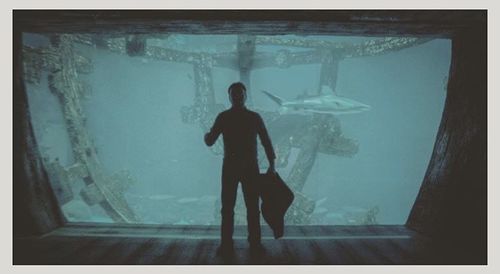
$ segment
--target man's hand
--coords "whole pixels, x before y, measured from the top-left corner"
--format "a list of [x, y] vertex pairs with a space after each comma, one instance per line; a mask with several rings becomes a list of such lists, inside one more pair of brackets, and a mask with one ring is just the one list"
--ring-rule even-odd
[[213, 142], [210, 137], [210, 133], [206, 133], [204, 136], [204, 140], [206, 145], [208, 146], [212, 146], [214, 144], [214, 140]]

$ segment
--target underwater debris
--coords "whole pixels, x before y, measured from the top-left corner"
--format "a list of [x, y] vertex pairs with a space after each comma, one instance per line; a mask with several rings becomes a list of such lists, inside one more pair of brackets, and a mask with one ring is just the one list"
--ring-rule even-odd
[[378, 224], [376, 216], [379, 212], [378, 205], [371, 208], [357, 207], [353, 207], [345, 206], [347, 207], [335, 208], [337, 209], [320, 208], [314, 211], [310, 224], [323, 225], [369, 225]]
[[[82, 178], [86, 185], [80, 192], [80, 196], [88, 205], [99, 204], [115, 222], [138, 222], [139, 218], [134, 213], [123, 196], [123, 192], [133, 181], [129, 174], [123, 173], [112, 176], [106, 176], [99, 163], [96, 152], [95, 146], [85, 127], [85, 118], [81, 104], [82, 95], [85, 94], [85, 85], [80, 84], [77, 61], [82, 59], [78, 59], [73, 46], [74, 34], [53, 35], [52, 44], [54, 54], [41, 57], [50, 59], [46, 63], [57, 63], [49, 70], [49, 89], [57, 96], [62, 107], [66, 126], [75, 159], [75, 164], [79, 169], [58, 169], [59, 175], [64, 177], [69, 172], [73, 176]], [[85, 170], [84, 174], [78, 171]]]
[[[139, 222], [135, 210], [144, 210], [138, 207], [132, 210], [124, 196], [125, 190], [137, 180], [125, 171], [109, 177], [100, 165], [95, 146], [85, 128], [85, 118], [81, 105], [81, 100], [90, 95], [90, 87], [79, 79], [79, 74], [92, 72], [92, 60], [78, 54], [72, 44], [78, 43], [129, 56], [142, 56], [141, 61], [158, 60], [193, 64], [193, 76], [187, 75], [196, 84], [194, 103], [181, 109], [182, 122], [198, 125], [202, 130], [206, 131], [217, 114], [224, 109], [224, 105], [216, 103], [213, 86], [212, 67], [220, 67], [241, 70], [239, 63], [241, 56], [235, 53], [237, 46], [223, 48], [234, 52], [220, 52], [221, 46], [214, 52], [184, 52], [186, 43], [183, 36], [175, 35], [167, 36], [171, 45], [174, 39], [181, 39], [174, 42], [180, 50], [152, 45], [147, 42], [148, 36], [107, 36], [99, 34], [85, 35], [51, 35], [52, 45], [47, 48], [35, 49], [27, 47], [23, 48], [24, 75], [26, 82], [36, 84], [40, 82], [41, 73], [44, 69], [49, 72], [49, 88], [60, 100], [76, 164], [66, 170], [60, 166], [57, 176], [66, 176], [84, 180], [86, 185], [80, 195], [89, 204], [99, 204], [114, 222]], [[359, 143], [342, 135], [339, 119], [330, 114], [324, 115], [320, 106], [312, 117], [294, 120], [291, 129], [284, 131], [278, 130], [280, 122], [289, 122], [296, 117], [269, 112], [261, 111], [263, 118], [270, 122], [270, 132], [276, 147], [277, 167], [292, 165], [287, 181], [293, 189], [297, 199], [290, 209], [286, 221], [291, 224], [311, 223], [312, 212], [326, 213], [323, 208], [301, 193], [318, 153], [341, 156], [354, 156], [358, 151]], [[312, 64], [321, 64], [323, 71], [332, 72], [329, 79], [320, 79], [320, 90], [326, 83], [333, 95], [337, 72], [333, 63], [349, 57], [373, 56], [395, 51], [428, 41], [428, 39], [412, 38], [396, 38], [374, 39], [360, 44], [342, 43], [305, 39], [292, 39], [269, 36], [252, 36], [241, 40], [252, 40], [253, 44], [248, 47], [253, 54], [245, 63], [245, 68], [249, 71], [255, 68], [270, 67], [288, 68], [295, 65]], [[198, 216], [196, 212], [182, 211], [184, 203], [213, 203], [216, 197], [174, 199], [168, 195], [154, 195], [145, 200], [154, 203], [165, 202], [175, 214], [188, 214]], [[255, 52], [255, 45], [269, 44], [309, 48], [312, 50], [301, 52], [293, 52], [287, 49], [280, 50], [275, 53]], [[194, 220], [179, 220], [174, 216], [153, 216], [143, 213], [144, 219], [162, 223], [189, 222]], [[374, 208], [368, 211], [360, 222], [374, 223], [379, 210]], [[293, 148], [299, 149], [298, 160], [292, 163], [287, 162]], [[213, 154], [222, 155], [223, 151], [222, 140], [212, 147]], [[246, 222], [244, 207], [241, 198], [237, 212], [242, 211], [242, 219], [236, 222]], [[299, 98], [304, 103], [322, 94]], [[67, 194], [63, 200], [67, 203], [75, 200]], [[325, 215], [337, 219], [339, 215]], [[350, 221], [360, 220], [351, 216]], [[335, 107], [342, 103], [332, 102]], [[127, 199], [139, 199], [137, 196]], [[221, 215], [218, 209], [216, 216]]]
[[291, 56], [290, 50], [284, 49], [280, 49], [276, 55], [275, 60], [275, 62], [279, 68], [283, 68], [282, 69], [290, 67], [292, 65], [288, 61], [290, 58], [290, 54]]
[[[309, 200], [304, 194], [300, 193], [295, 193], [295, 199], [285, 215], [285, 224], [309, 224], [311, 219], [311, 215], [314, 210], [314, 202]], [[247, 213], [243, 195], [241, 191], [238, 191], [235, 205], [234, 210], [234, 225], [247, 225], [247, 220], [246, 215]], [[220, 198], [215, 199], [213, 214], [214, 218], [213, 222], [216, 224], [220, 224], [221, 218], [221, 203]], [[260, 222], [263, 224], [266, 222], [261, 214]]]
[[78, 73], [84, 74], [88, 74], [92, 72], [93, 70], [93, 62], [91, 59], [84, 56], [80, 54], [75, 54], [75, 63], [77, 70]]
[[343, 213], [344, 211], [344, 216], [347, 221], [347, 224], [352, 225], [364, 225], [377, 224], [376, 216], [379, 212], [378, 205], [368, 209], [363, 207], [351, 207], [347, 206], [342, 208]]
[[110, 184], [114, 190], [123, 193], [134, 184], [137, 184], [137, 179], [134, 177], [132, 175], [128, 170], [124, 169], [119, 171], [112, 175], [109, 179], [111, 182]]
[[366, 212], [366, 216], [365, 214], [363, 221], [362, 219], [362, 224], [365, 225], [378, 224], [376, 217], [380, 210], [378, 206], [374, 206]]
[[385, 54], [390, 52], [397, 51], [407, 48], [422, 44], [431, 40], [427, 38], [403, 37], [388, 37], [380, 39], [374, 39], [366, 41], [360, 44], [351, 45], [344, 50], [344, 57], [356, 57], [375, 56]]
[[[127, 199], [134, 207], [134, 211], [142, 217], [142, 221], [148, 223], [171, 224], [210, 224], [208, 225], [215, 224], [213, 220], [211, 219], [214, 202], [216, 198], [212, 195], [204, 195], [200, 197], [190, 197], [176, 198], [177, 196], [167, 194], [153, 195], [138, 195], [130, 193], [126, 193]], [[166, 210], [155, 210], [153, 209], [162, 208]]]
[[84, 202], [80, 200], [75, 199], [61, 206], [62, 211], [67, 220], [71, 222], [83, 222], [88, 221], [92, 219], [92, 213], [89, 206]]
[[295, 198], [292, 204], [287, 212], [285, 216], [285, 224], [296, 224], [294, 225], [303, 224], [311, 224], [311, 218], [315, 208], [315, 202], [308, 198], [302, 193], [292, 188], [293, 193], [294, 191]]

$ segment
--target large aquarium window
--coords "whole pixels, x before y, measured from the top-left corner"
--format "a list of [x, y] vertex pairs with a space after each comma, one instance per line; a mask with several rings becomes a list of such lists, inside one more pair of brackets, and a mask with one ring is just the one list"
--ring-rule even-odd
[[[230, 106], [226, 90], [232, 82], [243, 81], [249, 93], [247, 107], [261, 114], [269, 131], [277, 156], [277, 170], [295, 193], [295, 199], [286, 216], [286, 224], [333, 225], [404, 224], [417, 195], [430, 158], [444, 105], [451, 54], [451, 42], [447, 39], [427, 39], [411, 37], [351, 37], [347, 36], [132, 34], [59, 34], [23, 33], [24, 80], [28, 95], [31, 119], [40, 152], [60, 207], [68, 222], [135, 223], [185, 225], [218, 225], [220, 221], [220, 184], [223, 144], [221, 139], [210, 149], [203, 143], [203, 135], [209, 129], [218, 113]], [[245, 209], [240, 186], [235, 213], [235, 224], [246, 224]], [[265, 154], [260, 147], [259, 160], [262, 173], [268, 168]]]

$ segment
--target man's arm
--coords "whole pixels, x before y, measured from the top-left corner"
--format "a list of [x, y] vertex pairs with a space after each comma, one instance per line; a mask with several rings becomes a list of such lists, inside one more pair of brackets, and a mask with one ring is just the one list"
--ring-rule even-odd
[[219, 136], [222, 132], [222, 123], [221, 114], [219, 114], [216, 118], [215, 122], [214, 123], [209, 132], [205, 134], [204, 139], [205, 142], [207, 146], [212, 146], [216, 141]]
[[270, 169], [274, 171], [274, 163], [276, 156], [274, 152], [274, 151], [271, 140], [268, 134], [267, 130], [263, 121], [259, 114], [258, 117], [258, 131], [259, 137], [264, 148], [268, 161], [269, 161]]

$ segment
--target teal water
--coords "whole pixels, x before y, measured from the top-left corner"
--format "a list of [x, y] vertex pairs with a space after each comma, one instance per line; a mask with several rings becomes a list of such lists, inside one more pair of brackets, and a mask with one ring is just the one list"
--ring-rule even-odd
[[[451, 42], [447, 39], [435, 39], [423, 44], [378, 56], [343, 59], [338, 65], [337, 94], [371, 106], [371, 110], [365, 112], [338, 116], [343, 135], [359, 142], [359, 151], [351, 157], [318, 153], [315, 162], [302, 191], [305, 196], [317, 203], [309, 224], [363, 224], [359, 221], [371, 208], [376, 211], [376, 224], [404, 224], [416, 197], [431, 155], [446, 96], [445, 86], [450, 64]], [[215, 154], [203, 144], [203, 130], [196, 124], [186, 124], [181, 119], [181, 107], [193, 105], [195, 87], [192, 65], [179, 63], [151, 60], [144, 57], [131, 57], [78, 44], [78, 50], [93, 61], [93, 72], [79, 77], [92, 88], [87, 98], [81, 101], [87, 120], [87, 129], [95, 144], [101, 165], [108, 175], [126, 171], [135, 181], [124, 193], [124, 197], [143, 223], [182, 224], [218, 224], [218, 217], [222, 156]], [[45, 71], [39, 85], [26, 83], [32, 120], [41, 153], [50, 161], [57, 158], [64, 167], [72, 165], [74, 160], [59, 101], [49, 90]], [[293, 99], [305, 92], [312, 94], [319, 85], [320, 64], [294, 66], [287, 68], [265, 68], [252, 71], [250, 91], [253, 103], [249, 108], [259, 111], [277, 112], [279, 107], [259, 90], [267, 90], [282, 98]], [[156, 45], [180, 50], [209, 52], [235, 50], [237, 40], [235, 35], [217, 36], [175, 35], [163, 40], [152, 40]], [[88, 206], [78, 194], [84, 184], [81, 179], [69, 182], [75, 199], [61, 206], [68, 221], [113, 222], [99, 205]], [[217, 102], [229, 108], [226, 89], [231, 83], [239, 80], [239, 72], [230, 69], [213, 68], [213, 83]], [[298, 38], [359, 43], [374, 38], [360, 37], [307, 36]], [[48, 40], [39, 34], [24, 34], [24, 44], [36, 47], [47, 46]], [[293, 148], [288, 159], [289, 166], [277, 168], [285, 179], [300, 151]], [[256, 52], [274, 52], [285, 47], [257, 45]], [[305, 51], [299, 48], [289, 48], [290, 51]]]

